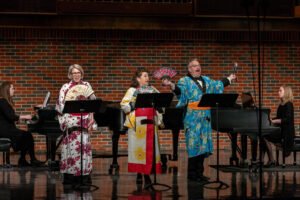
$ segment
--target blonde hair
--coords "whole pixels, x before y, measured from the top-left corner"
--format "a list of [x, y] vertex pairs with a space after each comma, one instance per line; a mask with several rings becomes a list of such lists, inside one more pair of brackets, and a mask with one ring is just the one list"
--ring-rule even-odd
[[68, 70], [68, 78], [71, 79], [72, 79], [72, 70], [75, 69], [79, 70], [81, 73], [81, 78], [83, 78], [84, 72], [82, 66], [81, 66], [78, 64], [74, 64], [70, 66]]
[[294, 98], [293, 95], [291, 87], [289, 86], [282, 85], [281, 87], [284, 89], [284, 94], [282, 98], [281, 99], [281, 103], [284, 104], [288, 102], [292, 102]]

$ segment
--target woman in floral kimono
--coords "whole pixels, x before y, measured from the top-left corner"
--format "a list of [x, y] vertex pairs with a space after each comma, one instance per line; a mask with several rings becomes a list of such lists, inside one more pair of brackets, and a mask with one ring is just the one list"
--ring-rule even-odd
[[56, 105], [56, 109], [59, 114], [58, 117], [61, 129], [64, 133], [64, 137], [62, 143], [60, 171], [64, 176], [63, 184], [71, 184], [75, 185], [81, 182], [80, 178], [82, 172], [83, 178], [83, 182], [87, 183], [91, 183], [90, 174], [92, 170], [92, 152], [90, 140], [89, 136], [89, 132], [94, 122], [92, 113], [83, 113], [82, 120], [82, 134], [83, 142], [82, 140], [83, 148], [82, 153], [83, 167], [82, 165], [83, 171], [81, 172], [81, 117], [80, 113], [62, 113], [65, 105], [65, 101], [70, 100], [74, 100], [95, 99], [94, 91], [92, 89], [91, 85], [87, 82], [82, 80], [84, 73], [82, 68], [79, 64], [75, 64], [70, 66], [68, 72], [68, 76], [71, 81], [63, 85], [60, 91], [58, 100]]
[[196, 59], [192, 59], [188, 64], [188, 74], [178, 81], [177, 85], [166, 79], [163, 80], [163, 84], [170, 87], [177, 96], [179, 101], [176, 107], [186, 107], [186, 112], [184, 118], [184, 126], [186, 142], [186, 146], [188, 154], [188, 179], [192, 181], [202, 182], [207, 182], [209, 178], [203, 175], [204, 169], [204, 159], [213, 153], [212, 130], [210, 120], [210, 108], [197, 106], [203, 94], [208, 93], [223, 93], [224, 87], [230, 84], [232, 80], [236, 79], [236, 75], [232, 74], [227, 78], [225, 78], [220, 81], [213, 80], [206, 76], [201, 76], [201, 67], [199, 61]]
[[[158, 93], [159, 91], [154, 87], [149, 85], [149, 77], [148, 72], [144, 69], [138, 69], [133, 77], [131, 87], [127, 91], [125, 95], [120, 104], [122, 109], [126, 114], [126, 120], [124, 124], [128, 129], [128, 172], [137, 172], [137, 184], [142, 184], [142, 174], [144, 174], [145, 183], [144, 187], [146, 188], [151, 182], [150, 175], [154, 167], [155, 167], [157, 173], [161, 173], [161, 169], [159, 143], [157, 131], [158, 131], [158, 126], [162, 126], [162, 115], [158, 113], [155, 109], [151, 108], [135, 108], [135, 103], [137, 95], [141, 93]], [[153, 132], [155, 135], [156, 163], [153, 167]], [[153, 128], [153, 124], [142, 124], [140, 120], [146, 119], [153, 120], [153, 116], [155, 116], [155, 125]]]

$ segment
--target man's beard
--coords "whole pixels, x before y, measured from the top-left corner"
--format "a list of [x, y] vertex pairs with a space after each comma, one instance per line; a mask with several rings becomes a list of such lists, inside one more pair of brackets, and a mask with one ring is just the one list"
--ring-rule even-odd
[[201, 76], [201, 72], [200, 74], [190, 74], [193, 76], [191, 77], [198, 78]]

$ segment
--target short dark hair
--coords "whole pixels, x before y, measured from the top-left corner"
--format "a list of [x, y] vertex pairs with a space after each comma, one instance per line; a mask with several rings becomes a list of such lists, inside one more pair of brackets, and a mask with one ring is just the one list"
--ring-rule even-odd
[[199, 61], [200, 60], [196, 58], [193, 58], [189, 59], [187, 66], [189, 68], [190, 63], [194, 61], [198, 61], [197, 62], [200, 63]]
[[137, 78], [140, 78], [141, 77], [143, 72], [145, 72], [149, 74], [149, 72], [146, 68], [142, 67], [141, 67], [137, 69], [132, 78], [132, 81], [130, 87], [135, 87], [136, 89], [139, 85], [138, 80], [137, 82]]

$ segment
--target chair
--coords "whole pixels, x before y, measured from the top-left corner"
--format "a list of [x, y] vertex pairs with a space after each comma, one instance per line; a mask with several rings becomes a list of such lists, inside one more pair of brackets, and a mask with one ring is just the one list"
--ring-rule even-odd
[[[276, 164], [279, 165], [279, 151], [282, 151], [282, 168], [285, 168], [285, 157], [287, 156], [286, 153], [286, 145], [284, 141], [283, 140], [282, 144], [275, 144], [276, 148]], [[290, 152], [293, 152], [293, 165], [295, 166], [297, 164], [296, 160], [297, 156], [297, 152], [300, 151], [300, 136], [295, 136], [294, 138], [294, 142], [292, 147], [290, 148]]]
[[0, 138], [0, 152], [4, 153], [3, 154], [3, 167], [10, 167], [10, 154], [11, 140], [7, 138]]

